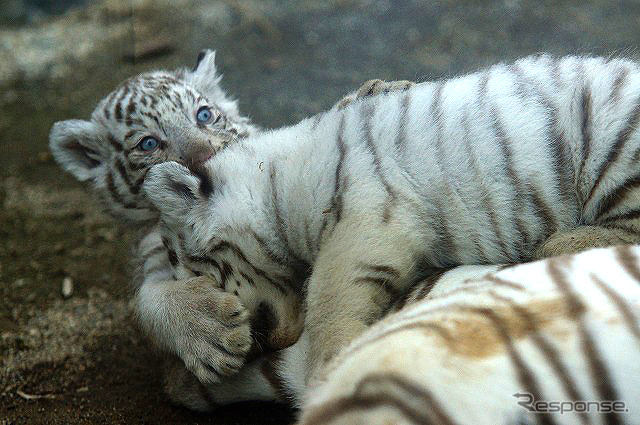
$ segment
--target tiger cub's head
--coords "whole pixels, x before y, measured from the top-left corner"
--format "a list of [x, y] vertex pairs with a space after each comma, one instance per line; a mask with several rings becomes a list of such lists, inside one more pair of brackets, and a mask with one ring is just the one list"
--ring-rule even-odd
[[238, 137], [244, 137], [258, 130], [249, 119], [240, 115], [236, 101], [229, 99], [219, 84], [221, 77], [216, 74], [215, 51], [205, 50], [200, 53], [194, 70], [180, 69], [172, 72], [160, 71], [144, 73], [126, 80], [100, 102], [93, 112], [90, 120], [68, 120], [55, 123], [50, 133], [50, 149], [59, 164], [81, 181], [89, 181], [104, 201], [108, 211], [119, 218], [135, 222], [155, 219], [156, 215], [140, 188], [150, 166], [167, 161], [174, 161], [191, 166], [200, 164]]

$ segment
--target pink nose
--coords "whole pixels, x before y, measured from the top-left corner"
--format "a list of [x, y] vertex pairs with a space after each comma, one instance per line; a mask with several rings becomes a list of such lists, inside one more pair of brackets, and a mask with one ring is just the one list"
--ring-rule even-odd
[[194, 153], [190, 156], [190, 159], [192, 163], [197, 165], [201, 164], [205, 162], [210, 158], [212, 157], [214, 152], [211, 150], [201, 150], [203, 151], [198, 151]]

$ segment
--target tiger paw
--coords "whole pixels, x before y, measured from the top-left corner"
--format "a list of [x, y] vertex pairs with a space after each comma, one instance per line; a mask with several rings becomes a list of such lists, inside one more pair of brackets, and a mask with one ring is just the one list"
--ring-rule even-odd
[[166, 322], [170, 324], [170, 347], [182, 360], [187, 368], [203, 383], [217, 383], [225, 376], [232, 375], [244, 365], [246, 357], [252, 345], [252, 340], [249, 313], [236, 295], [224, 291], [215, 285], [215, 281], [206, 277], [197, 277], [176, 282], [177, 284], [168, 296], [166, 300], [171, 307], [169, 312], [173, 317], [166, 318]]
[[614, 228], [608, 228], [596, 226], [580, 226], [576, 228], [568, 231], [559, 231], [553, 234], [539, 246], [535, 253], [535, 259], [540, 259], [558, 256], [575, 254], [589, 249], [605, 247], [623, 244], [635, 244], [640, 243], [640, 237], [637, 233], [622, 229]]
[[360, 86], [357, 91], [346, 96], [338, 103], [338, 109], [343, 109], [345, 108], [355, 101], [382, 93], [387, 93], [393, 91], [403, 91], [413, 87], [416, 83], [405, 80], [401, 80], [388, 82], [378, 79], [373, 79], [367, 81]]

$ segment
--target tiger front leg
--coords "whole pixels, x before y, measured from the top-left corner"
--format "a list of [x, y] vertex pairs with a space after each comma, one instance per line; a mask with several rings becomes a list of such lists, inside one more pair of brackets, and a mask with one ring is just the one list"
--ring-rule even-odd
[[338, 352], [384, 314], [392, 303], [406, 291], [416, 265], [416, 243], [407, 235], [399, 233], [400, 227], [389, 224], [371, 223], [366, 219], [340, 222], [321, 249], [315, 263], [308, 287], [305, 329], [309, 332], [310, 346], [307, 356], [307, 383], [319, 380], [326, 365]]
[[236, 295], [226, 292], [219, 287], [213, 279], [204, 276], [172, 281], [147, 281], [139, 289], [137, 295], [137, 315], [141, 326], [156, 344], [179, 357], [187, 368], [203, 383], [218, 383], [223, 377], [236, 373], [244, 365], [253, 341], [249, 313]]

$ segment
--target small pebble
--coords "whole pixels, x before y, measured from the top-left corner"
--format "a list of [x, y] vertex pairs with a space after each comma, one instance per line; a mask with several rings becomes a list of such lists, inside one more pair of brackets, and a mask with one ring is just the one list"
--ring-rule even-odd
[[73, 292], [73, 282], [71, 278], [69, 277], [65, 277], [62, 282], [62, 287], [61, 289], [62, 295], [65, 299], [70, 298]]

